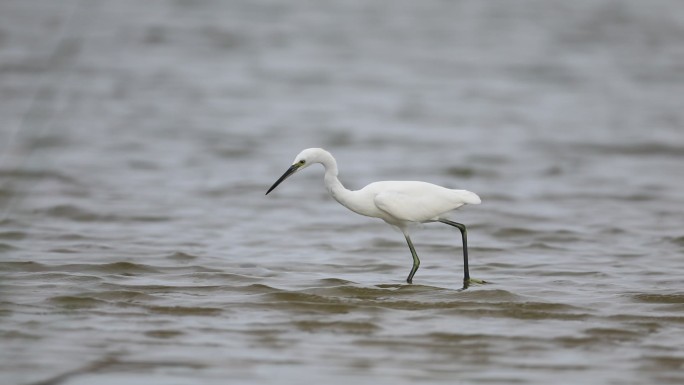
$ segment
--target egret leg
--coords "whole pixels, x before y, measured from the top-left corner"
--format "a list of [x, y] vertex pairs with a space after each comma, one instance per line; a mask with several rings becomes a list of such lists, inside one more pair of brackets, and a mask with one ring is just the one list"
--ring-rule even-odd
[[407, 279], [407, 283], [411, 284], [414, 276], [419, 267], [420, 263], [420, 261], [410, 238], [408, 234], [407, 233], [403, 234], [405, 235], [406, 240], [411, 252], [413, 260], [413, 265], [409, 275]]
[[471, 280], [469, 272], [468, 257], [467, 234], [466, 226], [460, 223], [455, 222], [445, 219], [439, 219], [440, 222], [456, 227], [460, 230], [462, 237], [463, 248], [464, 270], [464, 290], [469, 286], [471, 282], [480, 283], [484, 283], [484, 281], [478, 280]]

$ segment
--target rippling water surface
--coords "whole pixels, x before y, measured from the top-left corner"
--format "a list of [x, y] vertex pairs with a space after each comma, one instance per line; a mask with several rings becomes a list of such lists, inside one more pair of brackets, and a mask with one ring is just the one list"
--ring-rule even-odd
[[[684, 103], [684, 8], [679, 1], [363, 1], [115, 1], [36, 1], [2, 1], [0, 15], [0, 381], [5, 384], [350, 384], [469, 383], [494, 384], [681, 384], [684, 380]], [[427, 223], [411, 235], [423, 262], [411, 286], [404, 283], [412, 262], [402, 236], [381, 222], [349, 213], [325, 194], [320, 167], [294, 176], [266, 198], [264, 193], [303, 147], [326, 147], [338, 158], [343, 183], [354, 189], [376, 180], [422, 180], [478, 192], [484, 204], [460, 209], [453, 218], [469, 225], [472, 276], [491, 282], [459, 292], [462, 273], [460, 235], [448, 226]]]

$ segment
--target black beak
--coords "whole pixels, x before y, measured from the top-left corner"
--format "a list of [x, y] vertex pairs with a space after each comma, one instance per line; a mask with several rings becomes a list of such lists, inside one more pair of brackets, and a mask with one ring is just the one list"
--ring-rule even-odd
[[295, 164], [290, 167], [267, 191], [266, 194], [267, 195], [273, 190], [282, 182], [297, 171], [299, 169], [299, 165]]

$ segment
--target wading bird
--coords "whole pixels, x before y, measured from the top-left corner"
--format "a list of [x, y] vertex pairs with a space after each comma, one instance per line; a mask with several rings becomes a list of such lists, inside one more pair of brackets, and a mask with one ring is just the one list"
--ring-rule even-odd
[[402, 231], [413, 258], [413, 265], [406, 281], [411, 284], [420, 262], [408, 232], [409, 224], [416, 223], [440, 222], [458, 228], [462, 234], [464, 268], [464, 290], [472, 283], [486, 283], [483, 281], [470, 278], [468, 264], [467, 232], [465, 225], [450, 220], [445, 216], [450, 212], [466, 204], [481, 204], [481, 199], [475, 193], [465, 190], [455, 190], [420, 181], [386, 181], [374, 182], [359, 190], [353, 191], [346, 189], [339, 180], [337, 162], [328, 151], [318, 148], [310, 148], [304, 150], [296, 156], [294, 162], [276, 182], [266, 191], [267, 195], [286, 179], [295, 173], [313, 164], [320, 163], [325, 169], [324, 183], [331, 196], [341, 204], [352, 211], [362, 215], [381, 219]]

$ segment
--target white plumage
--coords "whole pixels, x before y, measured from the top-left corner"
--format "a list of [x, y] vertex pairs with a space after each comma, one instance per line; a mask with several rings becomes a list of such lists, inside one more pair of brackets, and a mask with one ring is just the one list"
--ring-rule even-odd
[[398, 228], [403, 232], [412, 254], [414, 263], [406, 282], [410, 283], [420, 263], [408, 233], [408, 225], [412, 223], [441, 222], [459, 228], [462, 234], [464, 259], [464, 289], [472, 282], [483, 283], [484, 281], [474, 280], [469, 277], [468, 266], [466, 229], [464, 225], [449, 220], [445, 215], [466, 204], [481, 204], [478, 194], [465, 190], [456, 190], [421, 181], [384, 181], [372, 183], [357, 191], [348, 190], [339, 182], [337, 164], [331, 153], [319, 148], [309, 148], [298, 154], [292, 166], [271, 186], [266, 195], [292, 174], [313, 164], [320, 163], [325, 167], [324, 183], [332, 197], [345, 207], [359, 214], [382, 219], [389, 224]]
[[441, 216], [466, 204], [479, 204], [482, 200], [475, 194], [466, 190], [455, 190], [425, 182], [415, 181], [388, 181], [372, 183], [360, 191], [368, 189], [374, 196], [373, 201], [378, 208], [390, 216], [392, 220], [397, 220], [407, 222], [425, 222], [438, 220]]

